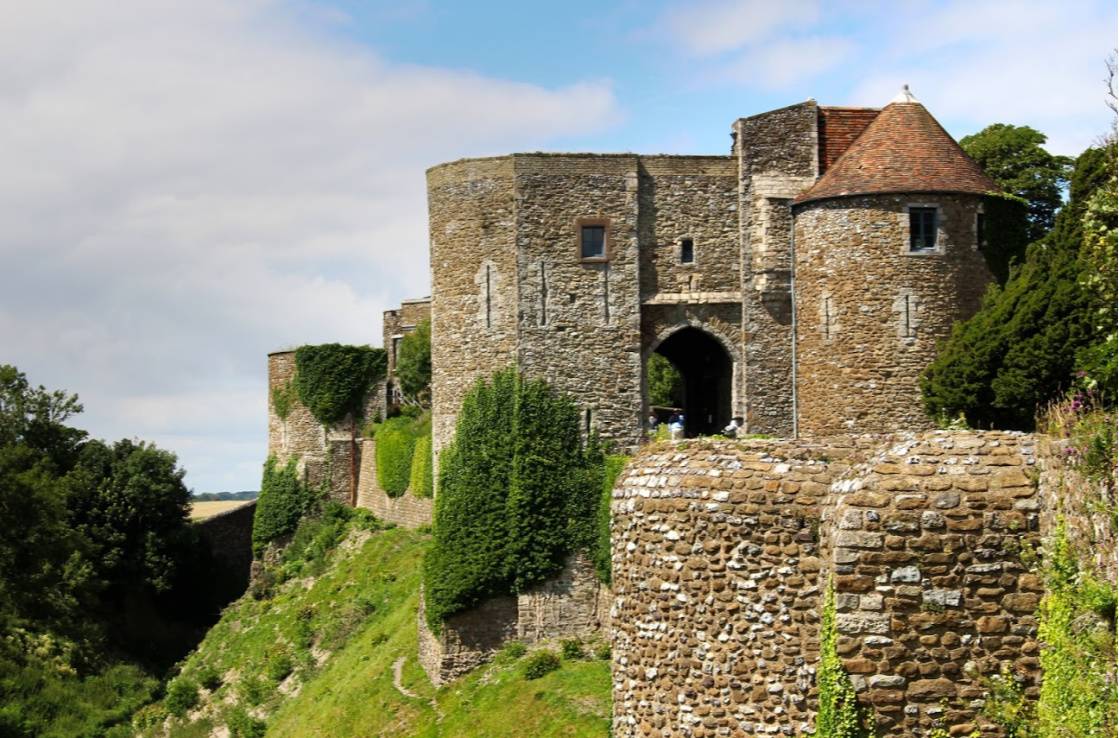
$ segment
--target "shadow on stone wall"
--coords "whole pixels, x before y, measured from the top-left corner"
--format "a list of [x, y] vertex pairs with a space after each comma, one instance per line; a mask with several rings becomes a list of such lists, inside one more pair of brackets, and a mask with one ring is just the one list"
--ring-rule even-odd
[[207, 545], [214, 562], [213, 580], [215, 600], [223, 605], [239, 597], [248, 587], [253, 558], [252, 547], [252, 536], [253, 520], [257, 502], [253, 500], [234, 508], [194, 523], [201, 539]]

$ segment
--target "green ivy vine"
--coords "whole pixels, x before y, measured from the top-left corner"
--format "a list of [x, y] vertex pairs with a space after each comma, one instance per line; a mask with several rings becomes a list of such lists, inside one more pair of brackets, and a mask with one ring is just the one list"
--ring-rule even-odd
[[333, 425], [347, 416], [360, 417], [365, 399], [373, 385], [385, 376], [387, 361], [384, 349], [336, 344], [324, 344], [299, 347], [295, 352], [296, 370], [294, 383], [299, 399], [319, 422], [326, 426]]
[[816, 674], [819, 706], [816, 721], [816, 738], [863, 738], [868, 735], [864, 722], [863, 710], [859, 707], [854, 688], [839, 656], [837, 648], [838, 633], [836, 625], [836, 610], [833, 581], [829, 578], [825, 593], [821, 617], [820, 636], [820, 660]]

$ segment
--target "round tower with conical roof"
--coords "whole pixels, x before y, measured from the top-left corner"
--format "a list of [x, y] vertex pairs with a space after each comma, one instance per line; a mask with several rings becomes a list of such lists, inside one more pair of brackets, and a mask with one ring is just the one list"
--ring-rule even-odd
[[798, 434], [809, 437], [841, 433], [922, 429], [932, 424], [922, 408], [918, 379], [935, 356], [936, 343], [947, 337], [954, 321], [973, 315], [992, 276], [981, 251], [984, 199], [999, 189], [905, 87], [813, 185], [794, 200], [796, 416]]

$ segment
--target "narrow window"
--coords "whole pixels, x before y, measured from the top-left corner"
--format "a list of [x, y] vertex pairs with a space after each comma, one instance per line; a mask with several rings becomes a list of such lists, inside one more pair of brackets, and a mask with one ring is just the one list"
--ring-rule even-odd
[[609, 288], [609, 265], [604, 265], [603, 272], [603, 308], [604, 320], [608, 325], [610, 321]]
[[542, 259], [539, 263], [540, 275], [540, 325], [543, 326], [547, 325], [547, 301], [548, 293], [546, 269], [545, 263]]
[[914, 252], [935, 250], [937, 237], [937, 211], [935, 207], [909, 207], [910, 227], [910, 251]]
[[581, 227], [581, 255], [583, 259], [588, 259], [605, 258], [606, 254], [606, 228], [602, 225], [585, 225]]
[[982, 248], [985, 244], [986, 240], [985, 235], [985, 215], [982, 211], [976, 213], [976, 248]]
[[689, 264], [694, 263], [695, 258], [694, 249], [694, 241], [690, 238], [683, 238], [680, 243], [680, 263], [685, 264]]
[[832, 319], [831, 314], [830, 296], [824, 296], [824, 319], [825, 339], [831, 339], [831, 323]]
[[399, 348], [402, 340], [402, 336], [394, 336], [392, 339], [392, 354], [393, 366], [397, 363]]
[[916, 317], [913, 315], [915, 308], [913, 295], [908, 294], [904, 296], [904, 336], [911, 338], [916, 336], [916, 331], [913, 318]]
[[492, 275], [492, 268], [488, 263], [486, 266], [485, 293], [485, 320], [487, 329], [492, 327], [492, 299], [491, 295]]
[[591, 409], [587, 408], [584, 412], [584, 431], [585, 435], [589, 437], [591, 433], [592, 425], [592, 418]]

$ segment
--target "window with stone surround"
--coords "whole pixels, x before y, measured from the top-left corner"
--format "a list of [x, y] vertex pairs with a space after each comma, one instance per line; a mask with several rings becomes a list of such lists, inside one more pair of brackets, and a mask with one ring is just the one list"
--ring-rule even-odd
[[680, 240], [679, 260], [681, 264], [695, 264], [695, 259], [694, 240], [688, 236]]
[[934, 252], [937, 248], [938, 210], [937, 206], [919, 205], [910, 205], [908, 209], [909, 219], [909, 252]]
[[985, 244], [985, 215], [982, 209], [979, 209], [976, 214], [975, 228], [976, 232], [975, 249], [981, 249]]
[[610, 223], [608, 219], [602, 218], [582, 218], [576, 221], [576, 230], [578, 242], [578, 252], [581, 260], [585, 262], [604, 262], [608, 260], [609, 256]]

